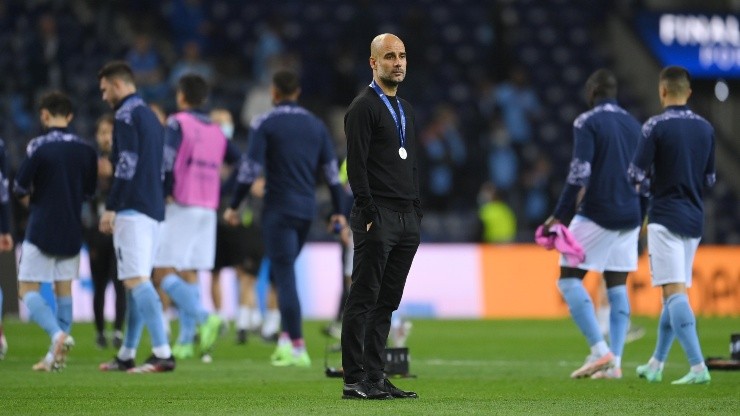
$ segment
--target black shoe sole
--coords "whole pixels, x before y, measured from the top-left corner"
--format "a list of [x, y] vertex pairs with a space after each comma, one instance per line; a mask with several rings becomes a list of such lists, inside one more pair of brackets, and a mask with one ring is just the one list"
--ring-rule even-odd
[[343, 394], [342, 399], [353, 400], [390, 400], [394, 398], [392, 396], [382, 397], [373, 398], [367, 397], [362, 397], [360, 396]]

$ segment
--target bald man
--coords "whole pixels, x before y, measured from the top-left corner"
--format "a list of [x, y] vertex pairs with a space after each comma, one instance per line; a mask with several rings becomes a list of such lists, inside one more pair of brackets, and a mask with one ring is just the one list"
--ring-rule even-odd
[[384, 351], [389, 332], [392, 314], [400, 304], [407, 276], [420, 241], [420, 223], [422, 216], [419, 194], [414, 112], [410, 104], [397, 96], [398, 85], [405, 79], [407, 64], [404, 43], [394, 34], [380, 34], [371, 43], [369, 63], [373, 73], [373, 81], [351, 103], [345, 116], [345, 131], [347, 139], [347, 170], [349, 182], [355, 198], [350, 218], [350, 225], [355, 240], [352, 283], [345, 307], [341, 338], [344, 375], [343, 399], [371, 399], [418, 398], [416, 393], [397, 389], [384, 375]]

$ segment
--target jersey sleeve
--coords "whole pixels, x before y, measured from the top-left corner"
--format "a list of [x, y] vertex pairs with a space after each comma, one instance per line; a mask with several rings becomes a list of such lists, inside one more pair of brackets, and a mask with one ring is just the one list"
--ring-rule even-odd
[[[371, 106], [365, 101], [358, 101], [351, 106], [345, 116], [344, 125], [347, 142], [347, 169], [348, 179], [354, 195], [357, 206], [364, 210], [375, 210], [370, 189], [367, 168], [367, 163], [372, 135], [373, 115]], [[372, 214], [371, 211], [365, 214]]]
[[710, 151], [706, 167], [704, 172], [705, 180], [705, 186], [712, 187], [716, 182], [716, 178], [715, 155], [715, 140], [714, 133], [712, 133], [711, 138]]
[[132, 180], [136, 174], [139, 157], [138, 133], [134, 125], [120, 120], [116, 120], [114, 130], [114, 152], [112, 152], [114, 169], [111, 186], [106, 203], [106, 210], [118, 211], [125, 196], [131, 192]]
[[4, 142], [0, 139], [0, 234], [8, 234], [10, 230], [9, 199], [9, 185], [7, 175], [7, 164], [6, 151]]
[[643, 127], [643, 133], [632, 161], [629, 166], [627, 174], [631, 182], [643, 196], [648, 196], [650, 192], [650, 172], [653, 162], [657, 145], [656, 129]]
[[253, 129], [249, 135], [247, 151], [242, 156], [237, 170], [236, 179], [236, 183], [230, 204], [231, 209], [236, 209], [249, 191], [253, 183], [259, 176], [265, 163], [267, 142], [266, 138], [265, 125], [263, 123]]
[[554, 217], [561, 221], [572, 216], [575, 213], [577, 197], [580, 190], [588, 185], [591, 174], [591, 164], [593, 159], [596, 139], [594, 130], [588, 122], [573, 128], [574, 140], [573, 156], [570, 163], [568, 175], [566, 179], [566, 183], [562, 191], [553, 214]]

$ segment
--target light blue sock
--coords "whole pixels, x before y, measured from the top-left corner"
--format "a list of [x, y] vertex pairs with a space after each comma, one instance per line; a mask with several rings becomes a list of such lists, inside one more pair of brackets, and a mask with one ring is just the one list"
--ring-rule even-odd
[[209, 313], [205, 309], [201, 301], [201, 295], [200, 286], [198, 282], [189, 284], [190, 290], [191, 290], [196, 301], [197, 309], [196, 315], [197, 319], [195, 323], [200, 324], [204, 322], [208, 319]]
[[179, 314], [179, 332], [177, 342], [179, 344], [185, 345], [186, 344], [192, 344], [194, 341], [196, 330], [196, 323], [189, 314], [183, 312]]
[[659, 320], [658, 332], [656, 346], [653, 356], [655, 359], [661, 362], [666, 362], [669, 352], [675, 338], [675, 335], [671, 325], [669, 308], [664, 304]]
[[610, 306], [610, 329], [609, 333], [611, 349], [616, 356], [621, 357], [623, 353], [626, 336], [630, 322], [630, 306], [627, 294], [627, 290], [625, 285], [618, 285], [608, 289], [607, 293]]
[[2, 319], [3, 303], [3, 292], [1, 286], [0, 289], [0, 324], [2, 323]]
[[144, 326], [144, 322], [141, 317], [138, 309], [139, 309], [133, 296], [131, 290], [126, 290], [126, 320], [124, 332], [124, 339], [122, 347], [127, 349], [136, 350], [138, 347]]
[[604, 340], [599, 327], [592, 301], [584, 287], [581, 280], [577, 278], [562, 278], [558, 280], [558, 287], [569, 308], [572, 317], [582, 333], [587, 339], [589, 346], [592, 346], [599, 342]]
[[150, 334], [152, 345], [155, 348], [163, 346], [169, 346], [169, 344], [163, 322], [162, 315], [162, 306], [161, 301], [153, 285], [150, 281], [145, 281], [132, 289], [132, 296], [139, 313], [147, 328]]
[[70, 334], [72, 324], [73, 320], [73, 302], [71, 296], [66, 296], [62, 297], [57, 297], [57, 307], [56, 316], [58, 324], [62, 331], [68, 334]]
[[695, 317], [690, 305], [686, 294], [675, 294], [668, 298], [666, 304], [669, 310], [671, 325], [676, 336], [685, 352], [691, 366], [697, 365], [704, 362], [696, 329], [696, 322]]
[[62, 331], [53, 312], [47, 303], [40, 294], [40, 292], [32, 291], [26, 293], [23, 297], [23, 301], [30, 313], [30, 319], [39, 325], [50, 337], [53, 341], [54, 336], [61, 331]]
[[163, 289], [177, 306], [180, 313], [183, 314], [188, 314], [197, 324], [204, 321], [199, 316], [199, 300], [189, 284], [175, 274], [169, 274], [162, 280], [161, 287]]

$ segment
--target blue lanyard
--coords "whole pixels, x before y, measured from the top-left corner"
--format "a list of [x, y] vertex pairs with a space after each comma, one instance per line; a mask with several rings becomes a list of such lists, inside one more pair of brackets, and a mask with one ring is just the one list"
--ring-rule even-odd
[[403, 148], [405, 147], [405, 141], [406, 121], [404, 111], [399, 99], [395, 97], [397, 102], [400, 114], [401, 122], [399, 123], [398, 117], [391, 104], [388, 98], [384, 93], [380, 87], [373, 80], [369, 86], [377, 93], [388, 109], [392, 116], [396, 125], [399, 135], [400, 143], [400, 147]]

